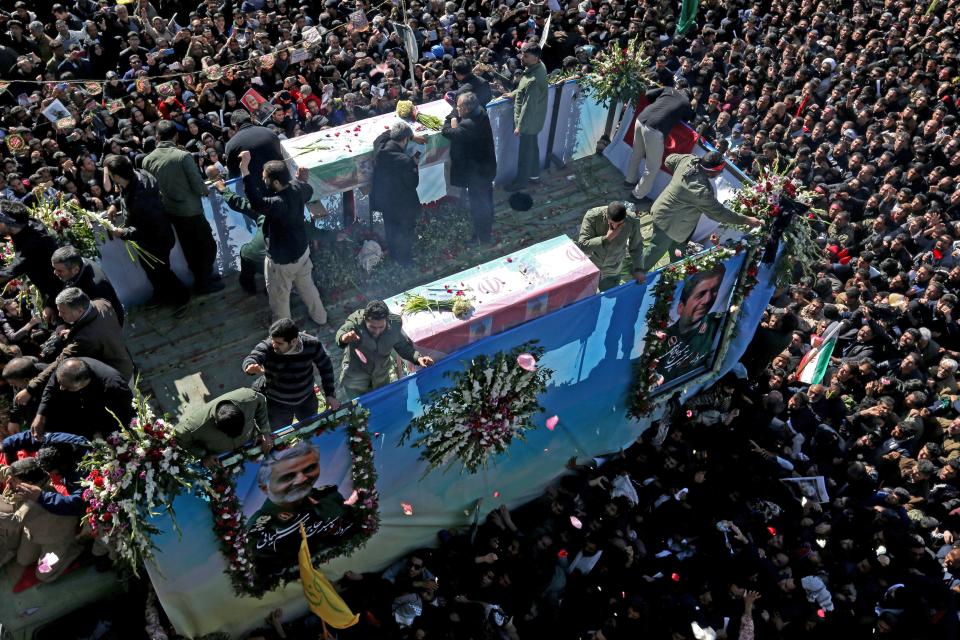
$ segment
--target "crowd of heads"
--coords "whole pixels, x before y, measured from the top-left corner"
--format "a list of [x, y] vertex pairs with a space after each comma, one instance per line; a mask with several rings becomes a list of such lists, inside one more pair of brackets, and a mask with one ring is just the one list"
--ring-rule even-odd
[[[634, 31], [644, 35], [657, 52], [654, 72], [660, 82], [691, 90], [697, 117], [692, 125], [753, 177], [769, 170], [787, 171], [812, 188], [828, 219], [817, 228], [824, 251], [815, 274], [777, 291], [740, 370], [673, 411], [666, 439], [657, 445], [653, 428], [627, 451], [578, 468], [539, 500], [512, 511], [495, 510], [477, 528], [440, 534], [440, 547], [409, 556], [381, 575], [347, 576], [340, 583], [368, 614], [364, 623], [371, 637], [568, 637], [572, 638], [697, 637], [834, 637], [947, 638], [957, 636], [960, 551], [954, 538], [960, 525], [960, 319], [956, 310], [960, 285], [956, 176], [960, 173], [955, 76], [957, 70], [956, 3], [944, 3], [931, 13], [924, 3], [774, 3], [770, 6], [703, 4], [696, 30], [682, 38], [658, 28], [651, 39], [642, 2]], [[836, 322], [838, 339], [823, 379], [812, 385], [797, 378], [800, 361]], [[583, 5], [578, 8], [617, 18], [617, 4]]]

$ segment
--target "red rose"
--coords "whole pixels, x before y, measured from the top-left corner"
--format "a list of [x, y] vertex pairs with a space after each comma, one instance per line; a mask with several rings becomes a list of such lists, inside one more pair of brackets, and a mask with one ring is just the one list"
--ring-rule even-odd
[[98, 476], [94, 480], [94, 485], [97, 487], [103, 487], [104, 483], [104, 479], [103, 478]]
[[771, 217], [778, 217], [782, 211], [781, 207], [778, 205], [773, 205], [770, 210], [770, 213], [769, 211]]

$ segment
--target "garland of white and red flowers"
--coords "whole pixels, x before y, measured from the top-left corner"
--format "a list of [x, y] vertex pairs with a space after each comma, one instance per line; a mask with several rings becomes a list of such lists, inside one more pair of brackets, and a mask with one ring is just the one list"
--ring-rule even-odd
[[140, 566], [153, 560], [154, 545], [151, 538], [160, 531], [152, 522], [155, 516], [166, 512], [176, 528], [173, 500], [184, 490], [204, 490], [208, 488], [205, 474], [197, 459], [178, 446], [173, 427], [154, 415], [147, 398], [137, 390], [134, 401], [136, 416], [129, 425], [122, 425], [105, 439], [93, 439], [91, 450], [83, 458], [79, 467], [89, 472], [81, 482], [83, 499], [87, 504], [84, 520], [95, 537], [116, 553], [121, 566], [138, 575]]
[[537, 397], [545, 391], [553, 371], [536, 364], [545, 351], [531, 340], [509, 351], [492, 356], [478, 355], [469, 362], [465, 370], [446, 374], [453, 378], [453, 386], [429, 392], [424, 413], [410, 422], [402, 435], [398, 446], [404, 444], [416, 431], [419, 435], [410, 445], [421, 450], [419, 458], [427, 464], [427, 473], [439, 467], [460, 462], [463, 472], [474, 473], [488, 465], [492, 457], [507, 450], [515, 439], [524, 440], [525, 432], [535, 428], [530, 418], [543, 410]]
[[[359, 496], [353, 508], [359, 515], [359, 532], [313, 556], [314, 564], [322, 564], [338, 557], [349, 555], [364, 546], [379, 528], [379, 495], [376, 488], [377, 474], [374, 463], [373, 448], [368, 428], [369, 411], [354, 403], [324, 417], [284, 437], [276, 447], [280, 449], [329, 429], [344, 426], [352, 459], [351, 474], [353, 487]], [[214, 472], [208, 497], [215, 532], [221, 552], [228, 562], [226, 572], [237, 595], [246, 595], [258, 598], [280, 585], [280, 579], [263, 577], [253, 565], [245, 518], [236, 489], [235, 475], [243, 470], [243, 456], [233, 458]], [[251, 449], [247, 453], [250, 458], [260, 458], [259, 449]]]

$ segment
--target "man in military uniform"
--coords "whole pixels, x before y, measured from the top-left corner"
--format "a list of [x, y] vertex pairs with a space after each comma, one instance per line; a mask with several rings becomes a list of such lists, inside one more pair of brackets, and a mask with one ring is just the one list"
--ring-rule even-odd
[[613, 287], [620, 283], [624, 260], [628, 250], [632, 259], [631, 272], [638, 283], [643, 283], [645, 275], [641, 267], [643, 251], [643, 240], [640, 229], [640, 222], [635, 216], [629, 215], [624, 204], [617, 200], [604, 207], [596, 207], [587, 211], [581, 223], [577, 245], [600, 270], [599, 290], [604, 291]]
[[250, 388], [240, 388], [222, 395], [198, 407], [185, 411], [176, 427], [178, 442], [203, 461], [206, 466], [217, 465], [217, 455], [235, 450], [254, 438], [258, 438], [265, 452], [269, 451], [272, 441], [266, 397]]
[[225, 204], [230, 208], [252, 219], [256, 224], [256, 228], [251, 239], [240, 247], [240, 269], [238, 281], [242, 289], [250, 294], [256, 294], [255, 274], [264, 274], [264, 266], [267, 253], [266, 242], [263, 233], [264, 215], [256, 213], [248, 200], [235, 192], [228, 187], [215, 166], [211, 165], [206, 168], [207, 178], [212, 181], [212, 185], [219, 193]]
[[664, 163], [673, 173], [670, 183], [659, 195], [652, 206], [653, 232], [644, 249], [641, 269], [648, 271], [656, 267], [662, 259], [687, 243], [694, 232], [702, 214], [722, 224], [758, 226], [762, 223], [755, 217], [742, 216], [727, 209], [718, 201], [711, 181], [722, 173], [725, 163], [721, 154], [710, 152], [701, 157], [690, 154], [670, 154]]
[[389, 308], [383, 301], [375, 300], [368, 303], [365, 308], [351, 314], [337, 332], [335, 341], [344, 351], [341, 375], [341, 393], [347, 401], [366, 392], [389, 383], [391, 356], [394, 351], [403, 359], [423, 367], [433, 365], [433, 359], [416, 351], [412, 342], [403, 330], [400, 316], [389, 312]]
[[678, 320], [665, 329], [668, 350], [659, 360], [658, 373], [663, 376], [665, 383], [678, 378], [707, 364], [714, 349], [714, 342], [723, 322], [725, 313], [709, 313], [716, 301], [725, 273], [725, 267], [720, 264], [712, 269], [698, 272], [684, 281], [677, 308]]
[[314, 486], [320, 474], [319, 452], [307, 442], [301, 443], [268, 457], [257, 473], [258, 485], [267, 498], [261, 507], [248, 521], [248, 534], [252, 549], [253, 560], [260, 579], [271, 582], [275, 579], [294, 579], [299, 575], [298, 554], [301, 541], [300, 524], [304, 526], [312, 554], [321, 554], [328, 548], [338, 545], [345, 537], [356, 533], [353, 510], [334, 485]]

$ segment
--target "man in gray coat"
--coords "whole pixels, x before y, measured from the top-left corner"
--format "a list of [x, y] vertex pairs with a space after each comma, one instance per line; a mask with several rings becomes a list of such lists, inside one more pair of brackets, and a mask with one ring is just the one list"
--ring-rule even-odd
[[207, 189], [199, 169], [191, 154], [176, 147], [177, 129], [173, 122], [162, 119], [155, 128], [159, 142], [157, 148], [144, 158], [142, 168], [154, 176], [158, 182], [164, 207], [167, 215], [176, 231], [184, 256], [194, 278], [194, 288], [197, 293], [209, 293], [223, 289], [225, 285], [213, 279], [213, 268], [217, 249], [211, 228], [204, 215], [201, 199], [207, 195]]
[[762, 223], [755, 217], [742, 216], [729, 210], [718, 201], [712, 180], [721, 174], [725, 165], [722, 155], [716, 152], [710, 152], [701, 157], [690, 154], [672, 154], [666, 158], [665, 165], [674, 172], [671, 181], [655, 200], [651, 212], [653, 220], [653, 234], [645, 246], [641, 268], [646, 272], [658, 265], [661, 259], [686, 244], [694, 232], [702, 214], [722, 224], [758, 226]]

